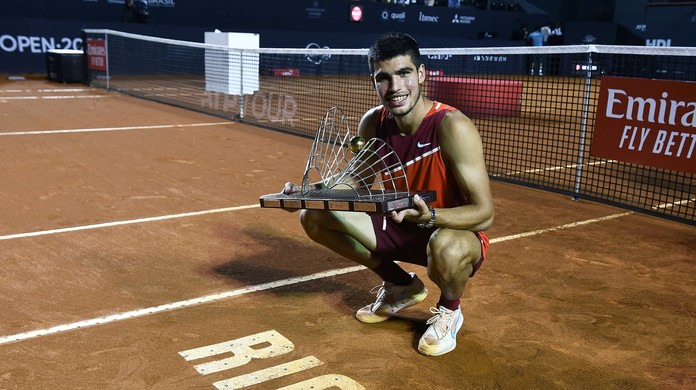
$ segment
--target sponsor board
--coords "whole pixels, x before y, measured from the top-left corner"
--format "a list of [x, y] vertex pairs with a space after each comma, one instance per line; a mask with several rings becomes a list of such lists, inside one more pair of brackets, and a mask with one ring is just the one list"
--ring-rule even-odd
[[390, 21], [402, 22], [402, 23], [406, 21], [406, 11], [396, 12], [390, 11], [386, 9], [383, 9], [380, 14], [380, 18], [383, 22]]
[[106, 42], [101, 39], [87, 39], [87, 49], [88, 67], [90, 70], [107, 71], [107, 61]]
[[696, 173], [696, 82], [690, 82], [614, 77], [604, 77], [601, 81], [594, 133], [591, 150], [592, 156], [672, 170]]

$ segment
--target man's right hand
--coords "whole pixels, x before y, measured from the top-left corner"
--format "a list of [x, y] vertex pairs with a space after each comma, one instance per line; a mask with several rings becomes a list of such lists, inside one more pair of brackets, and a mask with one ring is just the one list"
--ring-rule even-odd
[[280, 192], [283, 194], [291, 194], [300, 191], [300, 186], [297, 185], [291, 182], [286, 182], [282, 191]]
[[[301, 187], [291, 182], [286, 182], [282, 191], [280, 192], [283, 194], [289, 195], [297, 192], [300, 191]], [[293, 209], [283, 208], [284, 211], [291, 212], [295, 212], [299, 210], [300, 209]]]

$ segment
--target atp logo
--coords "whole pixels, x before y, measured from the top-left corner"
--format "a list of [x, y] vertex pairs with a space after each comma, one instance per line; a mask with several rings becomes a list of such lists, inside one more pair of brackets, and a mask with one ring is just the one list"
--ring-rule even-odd
[[331, 54], [327, 53], [312, 53], [311, 50], [318, 49], [331, 49], [327, 46], [321, 47], [316, 43], [309, 43], [305, 48], [309, 50], [306, 55], [306, 60], [316, 65], [318, 65], [325, 61], [331, 60]]

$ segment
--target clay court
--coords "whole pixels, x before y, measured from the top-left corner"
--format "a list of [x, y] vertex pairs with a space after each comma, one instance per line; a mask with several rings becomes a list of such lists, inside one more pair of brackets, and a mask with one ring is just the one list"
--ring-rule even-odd
[[[696, 387], [696, 231], [692, 226], [600, 204], [493, 180], [496, 214], [489, 257], [466, 290], [462, 308], [466, 318], [455, 352], [436, 358], [420, 355], [415, 348], [438, 297], [432, 282], [427, 300], [384, 324], [367, 325], [354, 320], [354, 312], [374, 298], [368, 291], [380, 281], [376, 276], [308, 240], [294, 213], [257, 207], [259, 195], [280, 191], [284, 182], [301, 178], [311, 140], [88, 87], [53, 83], [40, 79], [0, 82], [0, 286], [0, 389], [99, 389], [330, 388], [353, 389], [686, 389]], [[405, 266], [427, 280], [423, 268]]]

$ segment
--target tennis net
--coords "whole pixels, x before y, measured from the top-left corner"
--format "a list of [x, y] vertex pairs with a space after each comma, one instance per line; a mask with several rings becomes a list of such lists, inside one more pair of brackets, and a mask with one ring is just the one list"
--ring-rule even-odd
[[[588, 199], [696, 225], [696, 82], [696, 48], [578, 45], [570, 46], [487, 48], [425, 48], [420, 51], [428, 73], [424, 89], [429, 98], [453, 105], [472, 118], [481, 133], [488, 170], [491, 178], [561, 193], [576, 199]], [[302, 136], [313, 137], [324, 113], [335, 106], [344, 110], [350, 129], [356, 129], [362, 113], [378, 103], [368, 75], [366, 49], [331, 49], [325, 48], [281, 49], [275, 48], [243, 49], [158, 38], [114, 31], [84, 30], [90, 85]]]

